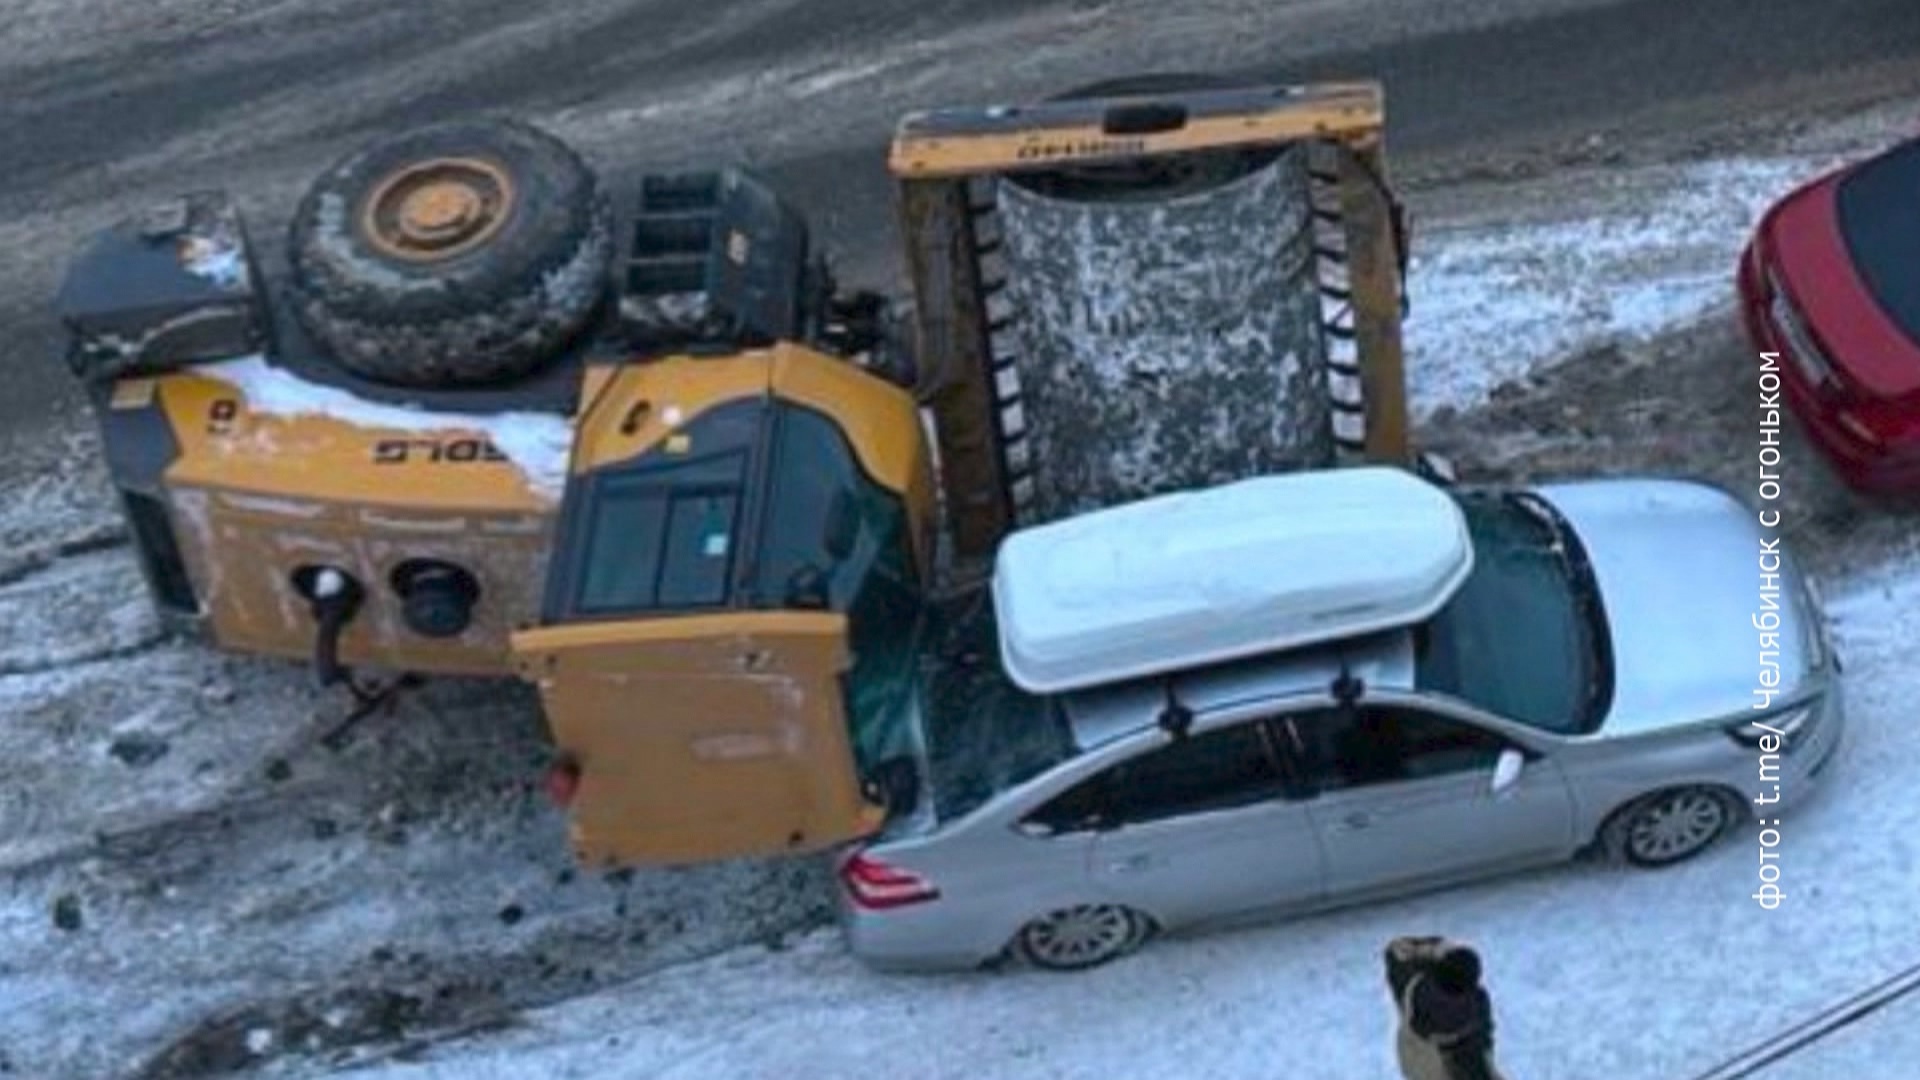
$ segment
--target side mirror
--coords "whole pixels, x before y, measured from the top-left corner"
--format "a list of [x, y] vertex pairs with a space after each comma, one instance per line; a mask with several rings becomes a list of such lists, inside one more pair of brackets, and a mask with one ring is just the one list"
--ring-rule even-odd
[[823, 545], [828, 555], [836, 562], [842, 562], [851, 556], [857, 543], [860, 523], [851, 496], [844, 488], [834, 492], [827, 510]]
[[1503, 794], [1514, 787], [1520, 779], [1526, 760], [1524, 755], [1520, 750], [1509, 747], [1502, 751], [1496, 763], [1490, 787], [1491, 794], [1497, 796]]
[[1457, 471], [1451, 459], [1439, 454], [1423, 451], [1416, 457], [1415, 472], [1429, 481], [1442, 486], [1454, 486], [1458, 480]]

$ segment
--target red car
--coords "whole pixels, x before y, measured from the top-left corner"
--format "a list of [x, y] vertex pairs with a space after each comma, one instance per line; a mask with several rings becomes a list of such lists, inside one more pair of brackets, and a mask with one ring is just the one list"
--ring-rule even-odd
[[1784, 400], [1850, 486], [1868, 492], [1920, 491], [1920, 142], [1919, 138], [1825, 176], [1793, 192], [1767, 211], [1741, 261], [1738, 280], [1747, 331], [1759, 351], [1779, 353]]

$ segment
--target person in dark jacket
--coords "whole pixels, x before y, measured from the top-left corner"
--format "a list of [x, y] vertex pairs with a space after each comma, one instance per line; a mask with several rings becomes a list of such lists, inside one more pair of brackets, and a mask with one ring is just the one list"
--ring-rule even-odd
[[1482, 968], [1478, 953], [1469, 947], [1440, 937], [1399, 937], [1389, 944], [1385, 956], [1387, 984], [1397, 1012], [1396, 1053], [1403, 1080], [1505, 1080], [1493, 1062], [1493, 1021], [1491, 1001], [1481, 982]]

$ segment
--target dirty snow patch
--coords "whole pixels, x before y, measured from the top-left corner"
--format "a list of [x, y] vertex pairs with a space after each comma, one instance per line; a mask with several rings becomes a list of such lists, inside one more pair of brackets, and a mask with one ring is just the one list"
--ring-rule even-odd
[[1419, 413], [1444, 405], [1465, 409], [1485, 400], [1493, 389], [1540, 366], [1598, 346], [1639, 342], [1705, 317], [1734, 299], [1733, 280], [1739, 256], [1756, 222], [1770, 204], [1835, 163], [1824, 158], [1786, 157], [1745, 159], [1564, 174], [1536, 182], [1506, 185], [1500, 211], [1425, 229], [1416, 221], [1409, 278], [1410, 311], [1406, 326], [1411, 405]]
[[243, 251], [236, 245], [196, 236], [190, 240], [181, 258], [182, 267], [189, 272], [205, 279], [222, 289], [233, 290], [244, 287], [249, 279]]
[[573, 431], [568, 419], [555, 415], [512, 411], [487, 414], [456, 414], [372, 402], [340, 389], [308, 382], [257, 355], [202, 367], [199, 372], [232, 384], [245, 398], [252, 412], [285, 416], [322, 415], [361, 427], [408, 432], [452, 432], [484, 436], [521, 470], [530, 485], [541, 494], [557, 499], [565, 484]]
[[157, 643], [165, 636], [136, 563], [121, 551], [108, 551], [58, 562], [18, 584], [0, 588], [0, 677], [44, 672], [71, 665], [126, 655]]

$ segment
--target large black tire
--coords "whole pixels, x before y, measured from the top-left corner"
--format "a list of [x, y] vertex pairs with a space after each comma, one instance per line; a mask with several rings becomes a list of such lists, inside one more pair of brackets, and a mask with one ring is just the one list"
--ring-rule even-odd
[[577, 337], [599, 308], [613, 241], [610, 210], [590, 167], [559, 139], [522, 122], [494, 120], [453, 122], [408, 132], [369, 145], [339, 161], [312, 184], [295, 212], [290, 237], [295, 307], [304, 326], [342, 367], [371, 379], [400, 386], [445, 387], [503, 381], [531, 373]]

